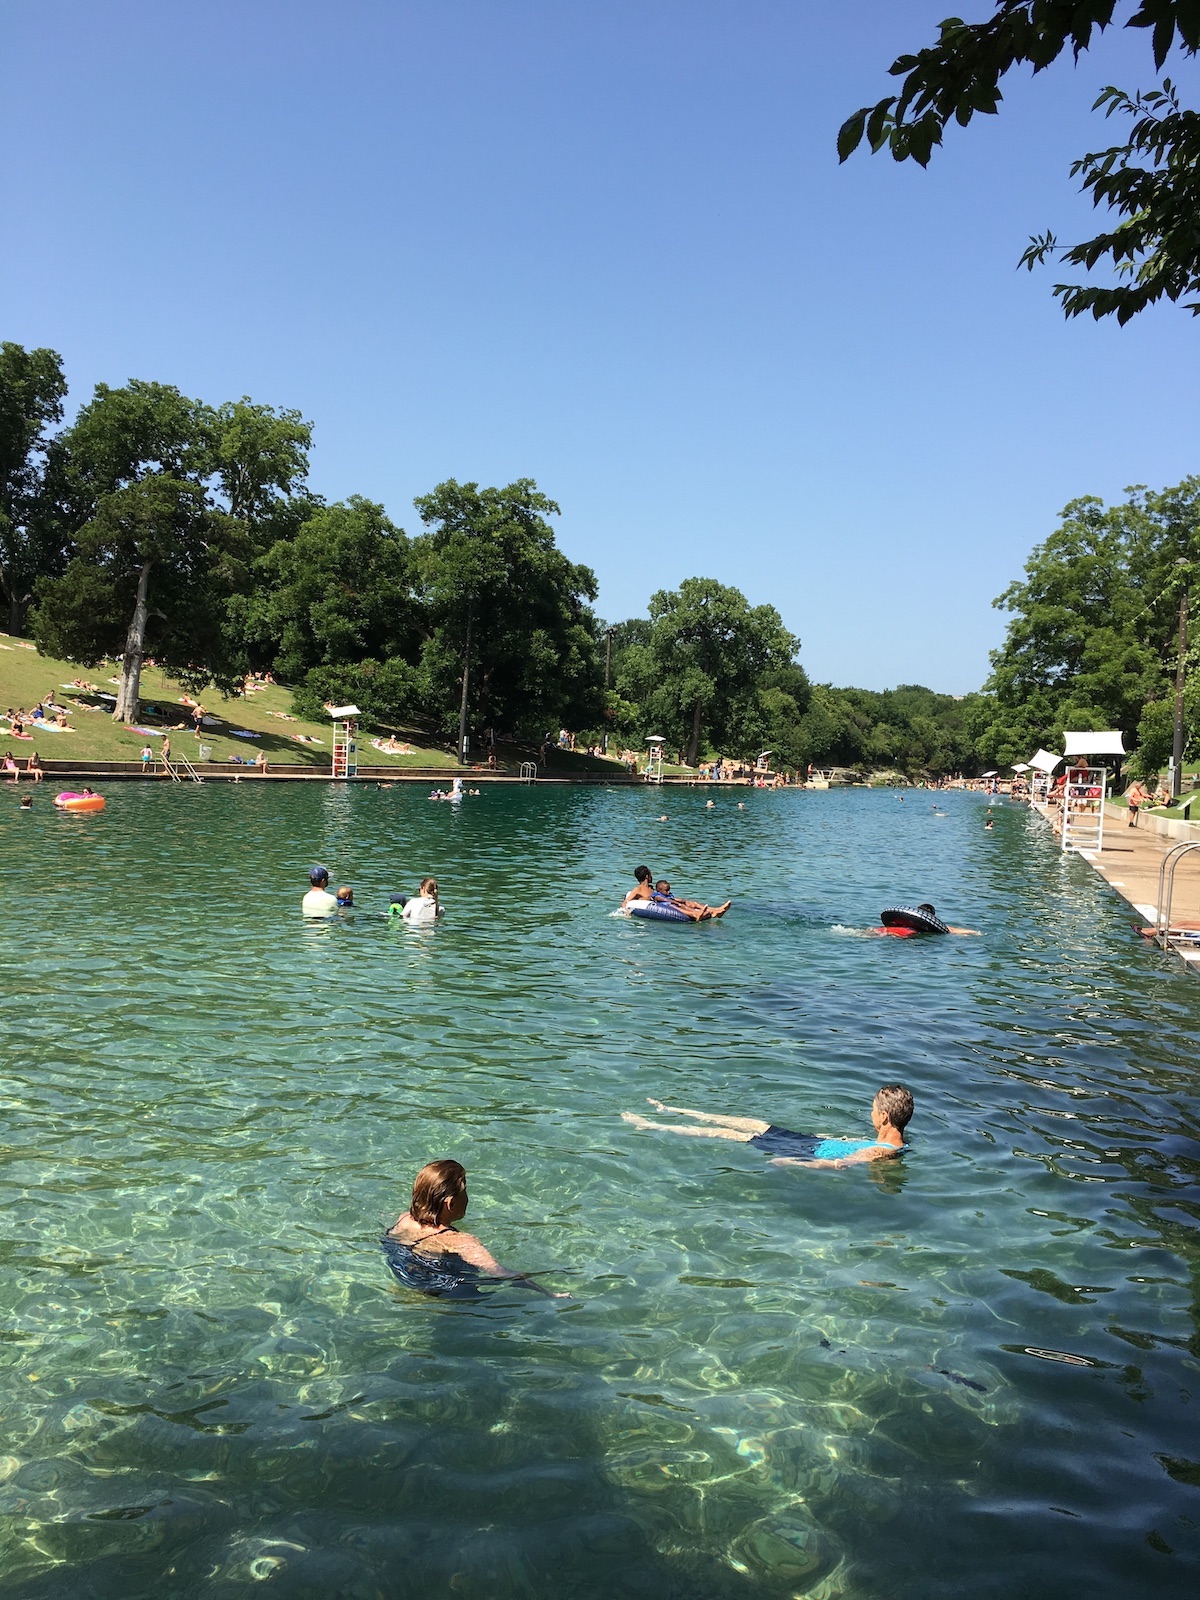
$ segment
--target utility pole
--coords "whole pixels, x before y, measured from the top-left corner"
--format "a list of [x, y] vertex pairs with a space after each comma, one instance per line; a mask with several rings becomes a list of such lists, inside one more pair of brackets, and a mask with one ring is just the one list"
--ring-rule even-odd
[[607, 754], [608, 744], [608, 729], [607, 725], [608, 717], [607, 697], [609, 688], [611, 663], [611, 647], [614, 630], [613, 626], [608, 626], [606, 630], [605, 683], [606, 698], [605, 715], [605, 725], [602, 746], [603, 752]]
[[[1178, 629], [1177, 668], [1176, 674], [1172, 772], [1172, 799], [1177, 800], [1181, 795], [1183, 758], [1185, 742], [1184, 698], [1189, 596], [1185, 573], [1182, 573], [1184, 584], [1180, 599]], [[1184, 558], [1179, 558], [1176, 563], [1177, 568], [1187, 568], [1189, 564]]]
[[460, 765], [466, 765], [467, 721], [472, 621], [473, 605], [468, 605], [462, 681], [458, 746], [458, 760]]

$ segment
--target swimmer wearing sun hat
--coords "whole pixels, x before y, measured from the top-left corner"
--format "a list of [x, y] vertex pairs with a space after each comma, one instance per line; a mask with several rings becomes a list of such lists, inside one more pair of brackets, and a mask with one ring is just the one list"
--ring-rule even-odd
[[329, 874], [328, 869], [320, 865], [313, 865], [309, 875], [311, 887], [302, 899], [302, 912], [307, 917], [326, 917], [332, 915], [338, 908], [338, 898], [328, 891]]

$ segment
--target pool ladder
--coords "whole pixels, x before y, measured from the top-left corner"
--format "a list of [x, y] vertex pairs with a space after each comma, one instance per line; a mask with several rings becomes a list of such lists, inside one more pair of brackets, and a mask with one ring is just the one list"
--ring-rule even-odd
[[520, 767], [520, 781], [527, 784], [534, 784], [537, 780], [537, 764], [530, 761], [523, 761]]
[[1195, 941], [1171, 935], [1171, 917], [1175, 871], [1179, 863], [1186, 854], [1200, 849], [1200, 840], [1189, 840], [1176, 845], [1167, 852], [1160, 863], [1154, 934], [1155, 941], [1164, 949], [1175, 949], [1187, 959], [1200, 962], [1200, 946]]
[[198, 784], [204, 781], [186, 755], [181, 754], [175, 758], [174, 762], [165, 759], [163, 764], [173, 781], [180, 783], [184, 782], [179, 770], [181, 767], [184, 773], [194, 782]]

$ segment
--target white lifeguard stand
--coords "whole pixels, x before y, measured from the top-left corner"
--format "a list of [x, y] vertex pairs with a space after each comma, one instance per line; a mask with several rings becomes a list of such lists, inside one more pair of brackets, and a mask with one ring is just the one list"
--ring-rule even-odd
[[1119, 730], [1066, 732], [1064, 736], [1068, 766], [1063, 792], [1061, 844], [1063, 850], [1098, 852], [1103, 848], [1104, 811], [1108, 773], [1106, 767], [1091, 765], [1091, 759], [1099, 755], [1124, 755], [1123, 740]]
[[663, 780], [663, 746], [665, 742], [665, 736], [652, 735], [645, 738], [648, 749], [647, 767], [645, 775], [646, 781], [661, 784]]
[[1055, 770], [1061, 763], [1062, 758], [1040, 748], [1026, 766], [1030, 773], [1030, 803], [1044, 810], [1048, 806], [1052, 776]]
[[356, 705], [326, 707], [333, 721], [332, 774], [333, 779], [347, 779], [357, 777], [357, 720], [362, 714]]

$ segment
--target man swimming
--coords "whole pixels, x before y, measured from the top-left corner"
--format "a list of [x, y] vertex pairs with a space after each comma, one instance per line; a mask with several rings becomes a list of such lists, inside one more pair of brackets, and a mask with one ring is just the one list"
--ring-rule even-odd
[[666, 1131], [686, 1136], [721, 1139], [748, 1144], [772, 1155], [772, 1165], [840, 1167], [893, 1157], [906, 1148], [902, 1133], [913, 1115], [914, 1104], [911, 1092], [897, 1083], [882, 1086], [872, 1102], [871, 1119], [876, 1135], [875, 1140], [835, 1139], [792, 1131], [758, 1119], [721, 1116], [670, 1106], [651, 1098], [648, 1102], [660, 1112], [690, 1117], [704, 1126], [673, 1125], [654, 1122], [636, 1113], [621, 1112], [622, 1119], [642, 1131]]

